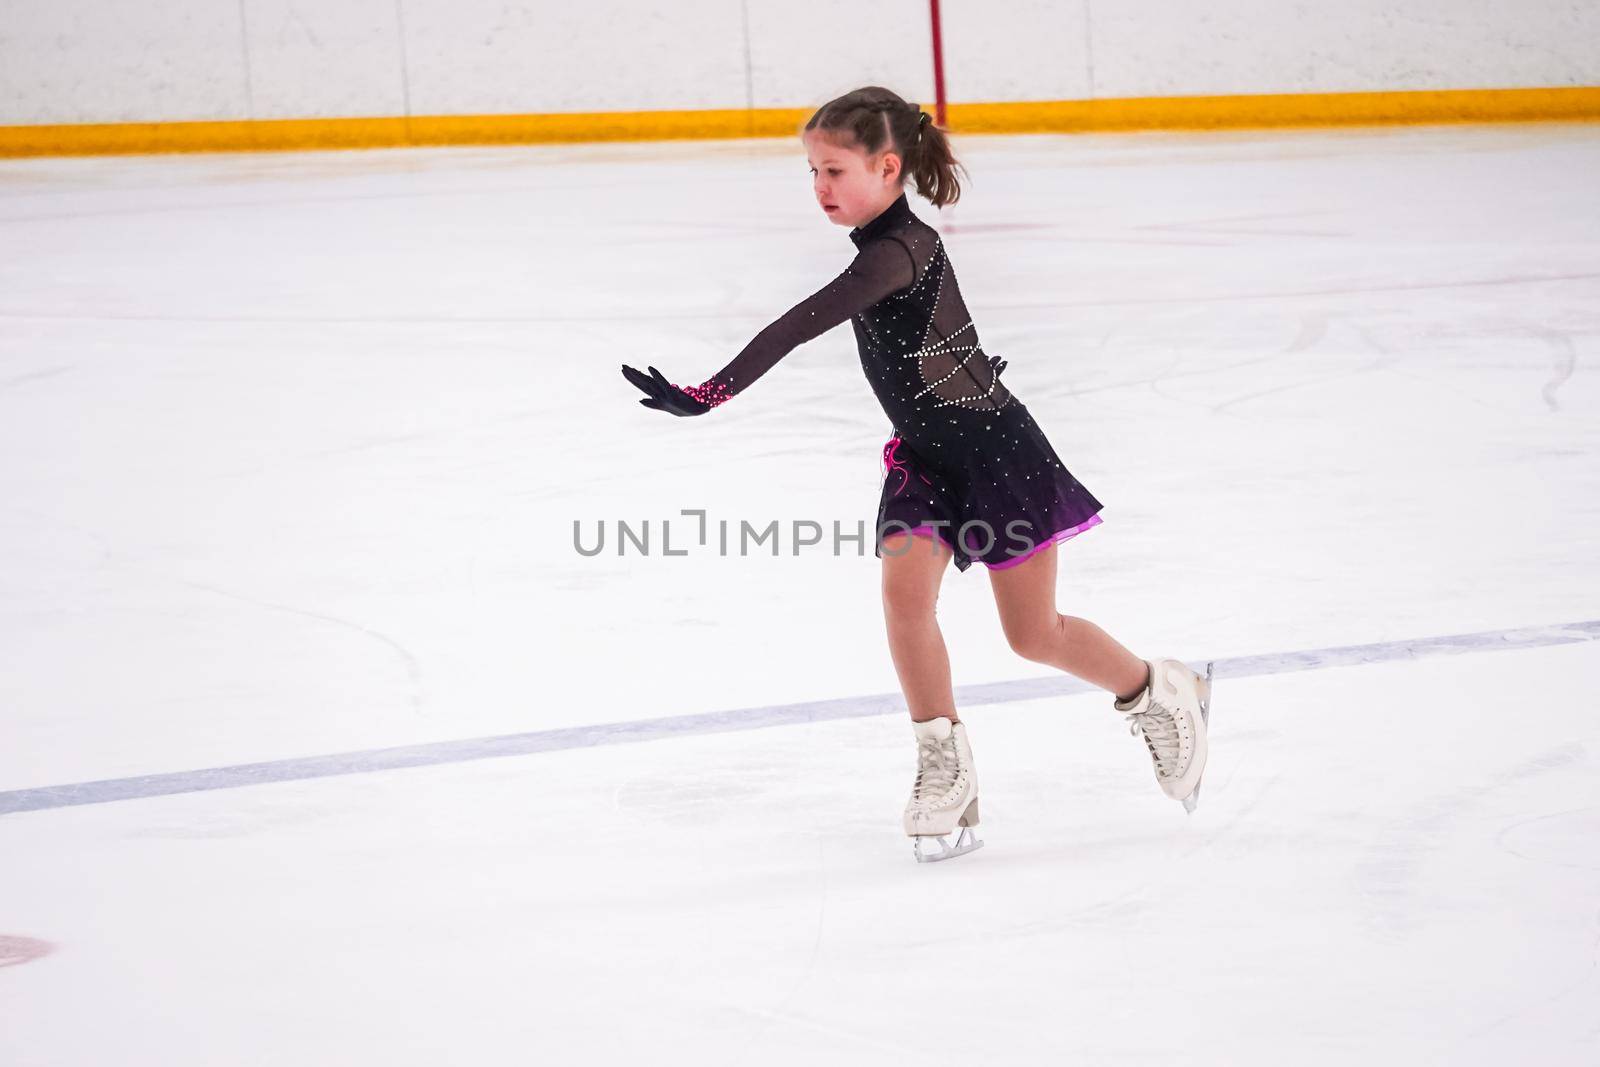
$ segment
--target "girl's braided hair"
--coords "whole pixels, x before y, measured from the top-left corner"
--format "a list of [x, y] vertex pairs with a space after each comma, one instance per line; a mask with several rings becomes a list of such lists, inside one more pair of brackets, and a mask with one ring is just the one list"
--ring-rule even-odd
[[855, 89], [821, 106], [804, 125], [804, 131], [820, 129], [862, 149], [871, 156], [890, 148], [901, 156], [903, 176], [914, 178], [916, 191], [939, 208], [958, 201], [961, 187], [955, 171], [966, 169], [954, 158], [946, 132], [932, 121], [932, 116], [885, 87], [872, 86]]

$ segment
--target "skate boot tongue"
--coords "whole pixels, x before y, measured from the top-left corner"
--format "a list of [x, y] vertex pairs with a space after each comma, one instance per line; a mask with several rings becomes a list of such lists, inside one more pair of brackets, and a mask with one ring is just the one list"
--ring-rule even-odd
[[924, 722], [913, 722], [914, 733], [918, 740], [930, 739], [943, 740], [949, 739], [953, 732], [953, 721], [943, 716]]

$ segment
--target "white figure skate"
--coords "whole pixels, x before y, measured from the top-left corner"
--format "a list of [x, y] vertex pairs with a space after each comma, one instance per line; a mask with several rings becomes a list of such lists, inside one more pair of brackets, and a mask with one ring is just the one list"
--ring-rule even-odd
[[1153, 761], [1158, 783], [1168, 797], [1181, 801], [1190, 814], [1197, 805], [1208, 753], [1207, 738], [1214, 664], [1208, 661], [1203, 679], [1177, 659], [1149, 660], [1150, 681], [1139, 696], [1128, 702], [1114, 701], [1115, 709], [1129, 719], [1130, 735], [1143, 735]]
[[[978, 792], [971, 751], [964, 724], [941, 717], [924, 722], [912, 722], [918, 745], [918, 765], [912, 793], [904, 813], [904, 831], [913, 838], [917, 862], [940, 861], [972, 851], [983, 846], [970, 829], [978, 824]], [[936, 839], [940, 849], [938, 854], [925, 853], [923, 846], [928, 839]], [[955, 846], [951, 846], [945, 838], [960, 827]]]

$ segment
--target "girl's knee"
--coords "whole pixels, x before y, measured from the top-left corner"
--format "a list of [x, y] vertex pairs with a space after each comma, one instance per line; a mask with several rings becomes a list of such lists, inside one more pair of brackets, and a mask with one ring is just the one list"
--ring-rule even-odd
[[1035, 623], [1008, 628], [1005, 630], [1008, 643], [1013, 652], [1024, 659], [1036, 662], [1050, 662], [1056, 643], [1056, 627], [1044, 623]]

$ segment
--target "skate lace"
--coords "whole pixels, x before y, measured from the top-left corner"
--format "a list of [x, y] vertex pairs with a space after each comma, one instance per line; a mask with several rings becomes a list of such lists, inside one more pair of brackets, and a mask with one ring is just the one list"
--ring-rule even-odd
[[959, 771], [955, 742], [953, 738], [942, 741], [934, 737], [919, 740], [918, 765], [913, 791], [913, 803], [929, 803], [942, 797], [954, 787]]
[[1173, 711], [1160, 703], [1152, 700], [1147, 711], [1130, 714], [1130, 735], [1137, 736], [1142, 733], [1156, 766], [1157, 774], [1162, 777], [1170, 777], [1176, 774], [1180, 755], [1178, 730]]

